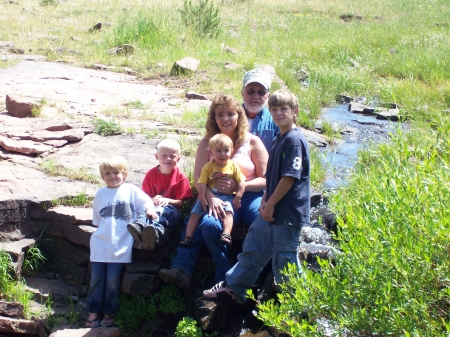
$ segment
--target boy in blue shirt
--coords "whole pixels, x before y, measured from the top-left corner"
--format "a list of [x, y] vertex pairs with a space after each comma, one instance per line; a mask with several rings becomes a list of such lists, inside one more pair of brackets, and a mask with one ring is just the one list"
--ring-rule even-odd
[[212, 300], [219, 298], [231, 298], [240, 303], [246, 303], [246, 290], [253, 285], [257, 277], [268, 261], [272, 258], [272, 267], [276, 283], [281, 284], [286, 278], [280, 273], [288, 263], [296, 264], [300, 274], [301, 266], [298, 256], [298, 252], [301, 228], [310, 222], [310, 177], [309, 146], [304, 136], [296, 124], [298, 109], [298, 102], [295, 96], [287, 90], [279, 90], [269, 97], [269, 108], [272, 118], [280, 130], [272, 142], [266, 174], [266, 188], [260, 207], [260, 213], [251, 226], [243, 245], [243, 251], [238, 257], [238, 262], [226, 273], [226, 280], [203, 292], [203, 297]]

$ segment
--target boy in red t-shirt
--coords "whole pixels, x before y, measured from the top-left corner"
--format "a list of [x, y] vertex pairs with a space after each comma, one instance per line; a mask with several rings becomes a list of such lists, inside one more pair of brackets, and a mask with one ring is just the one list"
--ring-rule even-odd
[[179, 211], [183, 206], [185, 200], [193, 197], [188, 177], [176, 166], [180, 159], [181, 149], [179, 144], [176, 140], [170, 139], [163, 139], [157, 146], [157, 152], [155, 156], [159, 163], [158, 165], [147, 172], [143, 181], [142, 190], [151, 197], [155, 206], [155, 211], [160, 217], [152, 220], [143, 216], [133, 223], [128, 224], [127, 229], [136, 241], [140, 242], [143, 246], [152, 250], [156, 244], [162, 242], [166, 232], [164, 228], [175, 226], [178, 221], [180, 216]]

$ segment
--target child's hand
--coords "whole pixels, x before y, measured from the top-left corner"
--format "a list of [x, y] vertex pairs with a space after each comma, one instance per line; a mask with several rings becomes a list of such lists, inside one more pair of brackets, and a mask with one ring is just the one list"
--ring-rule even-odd
[[203, 209], [206, 213], [208, 206], [208, 200], [207, 202], [206, 198], [200, 198], [200, 201]]
[[149, 207], [146, 211], [146, 217], [153, 220], [157, 219], [159, 217], [157, 213], [156, 213], [154, 208], [153, 207]]
[[260, 209], [260, 213], [263, 219], [268, 222], [271, 223], [275, 221], [275, 218], [273, 218], [274, 208], [274, 207], [267, 204], [268, 203], [262, 200], [261, 202]]
[[235, 210], [239, 209], [241, 206], [241, 199], [240, 197], [236, 197], [234, 198], [232, 203]]
[[157, 206], [161, 206], [164, 207], [170, 204], [170, 200], [172, 199], [166, 198], [160, 198], [158, 201]]
[[160, 206], [164, 207], [170, 204], [171, 199], [162, 197], [161, 195], [156, 195], [156, 196], [152, 198], [153, 202], [154, 202], [155, 206]]

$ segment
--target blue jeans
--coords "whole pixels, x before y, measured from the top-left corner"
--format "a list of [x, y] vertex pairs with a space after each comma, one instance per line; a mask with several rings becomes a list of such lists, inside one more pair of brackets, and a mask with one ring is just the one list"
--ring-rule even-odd
[[226, 274], [226, 280], [227, 284], [232, 290], [235, 296], [241, 299], [245, 299], [246, 295], [246, 290], [253, 285], [257, 277], [270, 259], [272, 259], [272, 268], [277, 284], [281, 284], [286, 278], [280, 273], [288, 263], [296, 264], [299, 272], [303, 272], [301, 266], [298, 256], [298, 252], [301, 229], [301, 226], [296, 226], [269, 224], [259, 214], [249, 229], [243, 245], [243, 249], [242, 253], [238, 255], [238, 261]]
[[[219, 242], [220, 235], [223, 231], [222, 224], [220, 220], [214, 218], [213, 216], [205, 215], [201, 220], [193, 235], [194, 244], [191, 248], [178, 247], [176, 254], [172, 261], [172, 268], [180, 268], [191, 276], [195, 264], [201, 251], [204, 242], [212, 256], [214, 264], [216, 268], [215, 281], [217, 282], [224, 281], [226, 272], [230, 269], [231, 265], [228, 253], [227, 246]], [[233, 214], [233, 223], [243, 223], [249, 226], [257, 216], [263, 193], [264, 192], [245, 192], [241, 200], [241, 207]], [[183, 232], [182, 237], [186, 234]]]
[[89, 311], [91, 313], [105, 314], [112, 315], [117, 312], [121, 280], [121, 274], [124, 264], [122, 263], [113, 263], [91, 262], [91, 278], [90, 287], [88, 295]]
[[[220, 199], [225, 202], [226, 202], [226, 204], [222, 206], [224, 211], [229, 213], [234, 214], [234, 209], [232, 205], [233, 199], [234, 201], [234, 196], [232, 195], [222, 194], [218, 193], [214, 193], [216, 197]], [[197, 200], [194, 205], [191, 212], [197, 214], [201, 216], [202, 216], [208, 213], [203, 210], [200, 200]]]
[[140, 214], [136, 221], [140, 223], [143, 227], [149, 226], [153, 226], [155, 229], [158, 243], [164, 243], [168, 238], [167, 231], [164, 229], [176, 226], [180, 218], [180, 213], [175, 207], [171, 205], [163, 206], [155, 206], [155, 212], [160, 214], [158, 219], [152, 220], [146, 217], [145, 213]]

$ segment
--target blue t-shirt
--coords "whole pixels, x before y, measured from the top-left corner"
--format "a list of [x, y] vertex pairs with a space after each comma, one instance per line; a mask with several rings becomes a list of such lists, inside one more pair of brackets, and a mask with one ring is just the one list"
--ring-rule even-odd
[[272, 143], [273, 138], [280, 132], [279, 127], [275, 124], [269, 111], [266, 106], [263, 110], [256, 115], [252, 124], [250, 132], [251, 133], [259, 137], [262, 141], [267, 151], [270, 152], [270, 148]]
[[300, 226], [309, 224], [310, 220], [310, 169], [309, 146], [303, 134], [298, 128], [294, 128], [283, 134], [278, 134], [273, 140], [269, 156], [266, 178], [267, 201], [275, 190], [282, 177], [287, 176], [296, 178], [294, 183], [289, 190], [284, 196], [275, 206], [274, 216], [276, 224], [290, 224], [294, 226]]

